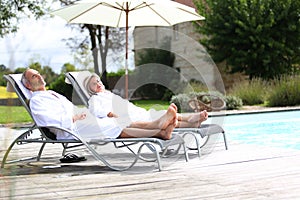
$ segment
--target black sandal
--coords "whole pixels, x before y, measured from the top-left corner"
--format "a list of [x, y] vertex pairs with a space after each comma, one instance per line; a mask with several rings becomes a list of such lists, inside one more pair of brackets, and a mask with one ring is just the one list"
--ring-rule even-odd
[[65, 155], [60, 159], [60, 162], [65, 163], [71, 163], [83, 161], [88, 160], [83, 156], [80, 157], [75, 154], [71, 153], [69, 153]]

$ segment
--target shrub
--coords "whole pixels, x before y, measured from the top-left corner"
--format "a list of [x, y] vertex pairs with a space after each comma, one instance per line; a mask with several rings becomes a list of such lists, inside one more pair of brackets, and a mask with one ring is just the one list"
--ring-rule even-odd
[[189, 82], [190, 86], [194, 89], [192, 90], [196, 92], [207, 91], [208, 89], [206, 85], [205, 85], [200, 81], [193, 79]]
[[285, 76], [278, 79], [273, 82], [273, 84], [272, 91], [270, 91], [268, 96], [267, 103], [268, 106], [291, 106], [300, 105], [300, 76]]
[[233, 96], [226, 96], [225, 99], [226, 104], [226, 108], [227, 110], [231, 110], [238, 109], [243, 106], [242, 98], [241, 100], [239, 97]]
[[[195, 112], [190, 107], [188, 104], [188, 102], [192, 99], [196, 98], [202, 95], [207, 94], [207, 92], [190, 92], [192, 93], [184, 94], [180, 94], [172, 96], [170, 103], [175, 103], [178, 108], [178, 112]], [[242, 105], [242, 101], [239, 97], [231, 96], [225, 96], [219, 92], [215, 91], [211, 92], [209, 94], [217, 96], [221, 98], [225, 101], [226, 105], [226, 109], [236, 109], [240, 108], [243, 104]], [[205, 99], [202, 99], [203, 102], [205, 102]]]
[[243, 104], [248, 105], [253, 105], [260, 104], [264, 103], [264, 102], [266, 98], [267, 92], [266, 88], [268, 88], [268, 86], [266, 82], [261, 79], [254, 79], [250, 81], [245, 81], [238, 84], [235, 84], [229, 93], [233, 95], [233, 96], [237, 96], [242, 99]]
[[178, 110], [178, 112], [193, 112], [193, 110], [189, 107], [188, 102], [191, 99], [189, 95], [187, 94], [180, 94], [176, 95], [172, 96], [172, 97], [170, 102], [175, 104], [177, 106]]
[[68, 84], [65, 83], [65, 75], [63, 74], [61, 74], [56, 80], [49, 85], [49, 89], [52, 90], [53, 90], [63, 95], [68, 99], [71, 101], [72, 101], [72, 85]]

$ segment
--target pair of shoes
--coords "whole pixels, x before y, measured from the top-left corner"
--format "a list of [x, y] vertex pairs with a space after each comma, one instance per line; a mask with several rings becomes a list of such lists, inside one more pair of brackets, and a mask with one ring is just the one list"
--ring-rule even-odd
[[65, 155], [60, 159], [60, 162], [65, 163], [70, 163], [83, 161], [88, 160], [83, 156], [80, 157], [72, 153], [69, 153]]

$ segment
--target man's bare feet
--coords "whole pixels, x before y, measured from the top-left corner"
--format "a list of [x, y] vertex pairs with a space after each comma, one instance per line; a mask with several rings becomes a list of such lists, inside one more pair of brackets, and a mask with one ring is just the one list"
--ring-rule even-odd
[[177, 122], [177, 113], [172, 105], [171, 104], [168, 108], [167, 112], [162, 116], [159, 120], [158, 128], [162, 130], [166, 129], [170, 124], [174, 124], [174, 118]]
[[177, 114], [178, 110], [178, 109], [176, 105], [177, 104], [171, 103], [170, 106], [173, 107]]
[[173, 123], [173, 124], [168, 125], [166, 129], [161, 131], [161, 138], [165, 140], [168, 140], [172, 138], [172, 133], [177, 123]]
[[198, 122], [202, 123], [203, 121], [207, 120], [208, 116], [208, 114], [206, 110], [202, 111], [198, 113], [191, 114], [188, 120], [188, 122], [193, 123]]

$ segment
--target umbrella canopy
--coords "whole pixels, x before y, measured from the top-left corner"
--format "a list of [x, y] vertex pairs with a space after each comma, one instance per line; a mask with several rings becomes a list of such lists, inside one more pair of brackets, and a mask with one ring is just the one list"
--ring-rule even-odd
[[128, 27], [135, 26], [171, 26], [182, 22], [199, 20], [203, 20], [204, 18], [194, 11], [195, 9], [170, 0], [82, 0], [73, 4], [52, 12], [51, 14], [59, 16], [66, 20], [69, 23], [74, 23], [95, 24], [114, 27], [126, 27], [126, 39], [125, 72], [125, 93], [127, 99], [128, 97], [128, 69], [127, 65], [128, 55]]

